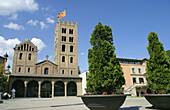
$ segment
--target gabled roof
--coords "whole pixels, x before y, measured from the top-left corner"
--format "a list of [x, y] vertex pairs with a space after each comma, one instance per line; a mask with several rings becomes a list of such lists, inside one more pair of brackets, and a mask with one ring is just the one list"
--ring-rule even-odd
[[41, 63], [48, 62], [52, 64], [52, 65], [59, 66], [57, 65], [52, 62], [48, 60], [44, 60], [44, 61], [38, 63], [35, 65], [43, 64]]
[[18, 44], [16, 44], [15, 48], [22, 45], [26, 44], [26, 43], [30, 45], [36, 49], [37, 49], [38, 51], [37, 46], [35, 46], [28, 38], [22, 42]]

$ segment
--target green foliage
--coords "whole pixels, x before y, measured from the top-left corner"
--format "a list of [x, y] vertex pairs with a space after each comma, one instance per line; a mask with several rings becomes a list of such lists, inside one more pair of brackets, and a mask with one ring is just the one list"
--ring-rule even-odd
[[170, 50], [167, 50], [166, 52], [169, 59], [170, 62]]
[[[8, 81], [7, 83], [7, 76], [3, 75], [3, 65], [0, 65], [0, 91], [1, 91], [5, 90], [9, 83]], [[2, 83], [2, 81], [3, 81], [3, 82]], [[2, 86], [2, 87], [1, 88], [1, 86]]]
[[150, 33], [149, 34], [148, 39], [149, 43], [147, 47], [148, 52], [150, 56], [150, 59], [148, 59], [147, 64], [147, 82], [150, 89], [155, 93], [161, 92], [165, 93], [169, 93], [168, 92], [170, 88], [170, 65], [168, 57], [164, 49], [163, 44], [159, 41], [158, 36], [156, 33], [152, 32]]
[[118, 59], [116, 59], [116, 54], [114, 53], [115, 49], [115, 48], [113, 45], [113, 40], [112, 31], [110, 27], [106, 25], [104, 27], [99, 21], [98, 25], [95, 26], [95, 29], [91, 35], [90, 42], [91, 46], [92, 44], [92, 49], [90, 49], [88, 50], [88, 54], [89, 72], [90, 72], [87, 76], [87, 87], [86, 91], [89, 92], [96, 94], [101, 94], [104, 92], [112, 93], [113, 92], [115, 93], [122, 88], [122, 85], [126, 83], [125, 82], [122, 69], [119, 63]]

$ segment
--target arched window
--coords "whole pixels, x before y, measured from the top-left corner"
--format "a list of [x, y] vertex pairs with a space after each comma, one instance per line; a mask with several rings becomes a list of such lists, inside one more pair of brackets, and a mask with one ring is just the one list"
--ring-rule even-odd
[[65, 45], [62, 45], [62, 52], [65, 52]]
[[64, 70], [62, 70], [62, 74], [64, 74]]
[[24, 44], [24, 50], [26, 50], [26, 44]]
[[70, 46], [70, 52], [73, 52], [73, 46]]
[[71, 74], [72, 76], [73, 72], [71, 69]]
[[18, 72], [21, 72], [21, 68], [19, 66]]
[[70, 58], [70, 63], [73, 63], [73, 57]]
[[20, 47], [18, 47], [18, 50], [20, 50]]
[[21, 45], [21, 50], [23, 50], [23, 45]]
[[29, 46], [29, 51], [31, 51], [31, 46]]
[[30, 73], [30, 68], [28, 68], [28, 73]]
[[26, 50], [28, 51], [29, 44], [27, 44]]
[[28, 60], [31, 60], [31, 52], [28, 56]]
[[62, 62], [65, 62], [65, 56], [62, 56]]
[[44, 70], [44, 74], [47, 75], [48, 75], [48, 68], [45, 68]]
[[23, 53], [20, 53], [19, 55], [19, 59], [22, 60], [22, 57]]
[[32, 51], [34, 51], [34, 48], [32, 48]]

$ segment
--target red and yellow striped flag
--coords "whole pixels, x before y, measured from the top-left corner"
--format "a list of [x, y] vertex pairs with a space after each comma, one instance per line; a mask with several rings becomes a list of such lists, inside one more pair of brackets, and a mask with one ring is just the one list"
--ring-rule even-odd
[[61, 18], [65, 16], [66, 16], [66, 10], [62, 11], [64, 12], [58, 14], [57, 17], [58, 18], [60, 19]]
[[3, 76], [5, 72], [5, 68], [6, 60], [5, 58], [3, 69]]

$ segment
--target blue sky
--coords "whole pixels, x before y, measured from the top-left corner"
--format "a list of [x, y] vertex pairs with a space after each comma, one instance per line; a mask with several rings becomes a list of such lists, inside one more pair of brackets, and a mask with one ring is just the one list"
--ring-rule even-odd
[[116, 49], [116, 54], [118, 58], [127, 58], [140, 59], [145, 57], [149, 58], [147, 50], [148, 41], [147, 40], [148, 35], [152, 30], [158, 34], [159, 39], [164, 45], [165, 51], [170, 49], [170, 0], [104, 0], [106, 1], [100, 0], [0, 0], [0, 52], [0, 56], [1, 56], [8, 52], [10, 57], [7, 64], [10, 64], [12, 67], [13, 48], [15, 44], [23, 41], [28, 38], [39, 47], [40, 51], [39, 50], [37, 62], [42, 61], [46, 59], [46, 55], [50, 55], [49, 59], [53, 62], [54, 50], [54, 30], [56, 25], [57, 19], [57, 14], [65, 10], [66, 8], [66, 16], [60, 20], [67, 20], [75, 22], [77, 19], [78, 25], [78, 61], [80, 68], [82, 72], [88, 69], [88, 49], [91, 48], [89, 41], [92, 33], [96, 24], [100, 21], [104, 25], [109, 25], [112, 29], [113, 33], [114, 45]]

